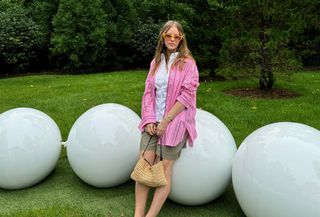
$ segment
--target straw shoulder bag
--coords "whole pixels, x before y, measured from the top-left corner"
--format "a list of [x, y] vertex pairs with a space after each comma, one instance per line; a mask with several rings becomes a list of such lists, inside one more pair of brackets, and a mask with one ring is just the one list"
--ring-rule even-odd
[[164, 186], [168, 183], [165, 177], [163, 164], [162, 151], [162, 145], [160, 145], [160, 161], [152, 166], [144, 157], [144, 154], [146, 150], [150, 143], [152, 136], [151, 136], [146, 147], [138, 161], [130, 177], [135, 181], [150, 187], [155, 187]]

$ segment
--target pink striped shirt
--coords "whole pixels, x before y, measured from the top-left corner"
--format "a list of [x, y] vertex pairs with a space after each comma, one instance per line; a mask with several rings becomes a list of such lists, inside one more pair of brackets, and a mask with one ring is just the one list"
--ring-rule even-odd
[[[166, 115], [177, 101], [181, 102], [186, 108], [173, 119], [168, 125], [164, 134], [159, 139], [157, 143], [168, 146], [175, 146], [182, 141], [186, 132], [187, 132], [189, 144], [192, 146], [193, 142], [197, 135], [195, 124], [196, 102], [196, 91], [199, 84], [199, 76], [197, 67], [195, 61], [191, 59], [187, 59], [184, 64], [183, 68], [180, 71], [179, 67], [172, 67], [169, 75], [166, 100], [165, 111], [164, 115]], [[145, 89], [142, 99], [142, 104], [141, 121], [138, 127], [142, 132], [147, 124], [156, 122], [155, 102], [156, 97], [155, 82], [155, 77], [151, 73], [152, 69], [154, 66], [154, 59], [151, 63], [150, 69], [146, 80]]]

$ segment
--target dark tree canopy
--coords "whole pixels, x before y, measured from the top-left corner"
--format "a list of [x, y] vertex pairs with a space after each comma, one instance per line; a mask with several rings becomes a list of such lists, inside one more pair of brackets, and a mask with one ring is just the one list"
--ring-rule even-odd
[[153, 57], [160, 27], [168, 20], [173, 19], [179, 21], [185, 29], [189, 46], [198, 64], [200, 71], [208, 71], [213, 77], [217, 74], [232, 78], [247, 76], [254, 76], [258, 78], [261, 88], [272, 88], [274, 79], [273, 71], [291, 71], [304, 66], [320, 66], [320, 57], [319, 46], [320, 38], [319, 15], [320, 5], [319, 1], [309, 0], [302, 1], [294, 0], [273, 1], [259, 0], [226, 1], [214, 0], [179, 1], [165, 0], [146, 0], [142, 1], [118, 0], [114, 1], [106, 0], [2, 0], [0, 4], [0, 67], [0, 73], [9, 73], [13, 71], [65, 69], [79, 71], [116, 70], [142, 68], [147, 68]]

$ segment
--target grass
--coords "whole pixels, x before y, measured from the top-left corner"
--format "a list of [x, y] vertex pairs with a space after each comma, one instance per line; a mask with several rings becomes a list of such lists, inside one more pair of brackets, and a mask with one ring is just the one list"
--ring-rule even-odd
[[[118, 103], [128, 107], [140, 114], [140, 102], [145, 83], [146, 71], [129, 71], [127, 72], [94, 74], [88, 75], [45, 75], [0, 79], [0, 113], [16, 107], [29, 107], [41, 110], [53, 118], [60, 128], [64, 142], [74, 122], [81, 114], [93, 106], [105, 103]], [[320, 72], [299, 72], [288, 76], [277, 75], [276, 88], [284, 88], [298, 92], [302, 96], [292, 99], [277, 99], [269, 100], [235, 97], [224, 94], [223, 90], [236, 87], [256, 87], [257, 81], [252, 79], [218, 82], [201, 82], [198, 93], [198, 107], [208, 111], [212, 113], [225, 123], [235, 138], [237, 145], [240, 145], [244, 138], [258, 128], [270, 123], [282, 121], [289, 121], [303, 123], [320, 130], [319, 116], [320, 112]], [[37, 185], [26, 189], [14, 191], [0, 190], [0, 216], [8, 217], [19, 216], [25, 217], [34, 216], [103, 216], [107, 217], [122, 216], [133, 216], [134, 198], [134, 185], [131, 180], [121, 186], [105, 189], [94, 188], [82, 182], [72, 171], [66, 158], [66, 153], [64, 149], [56, 168], [47, 178]], [[159, 216], [164, 217], [174, 216], [225, 217], [245, 217], [237, 202], [231, 185], [219, 199], [205, 205], [194, 207], [183, 206], [168, 200]]]

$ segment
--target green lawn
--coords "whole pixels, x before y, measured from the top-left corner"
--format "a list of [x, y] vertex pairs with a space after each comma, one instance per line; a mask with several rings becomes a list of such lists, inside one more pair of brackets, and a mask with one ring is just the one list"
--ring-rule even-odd
[[[105, 103], [117, 103], [127, 106], [139, 114], [142, 94], [146, 75], [146, 71], [129, 71], [116, 73], [105, 73], [86, 75], [43, 75], [0, 79], [0, 113], [16, 107], [29, 107], [41, 110], [52, 117], [59, 126], [64, 141], [66, 140], [70, 129], [77, 118], [84, 112], [93, 106]], [[320, 72], [300, 72], [287, 76], [277, 75], [276, 88], [284, 88], [298, 92], [302, 96], [292, 99], [281, 99], [267, 100], [235, 97], [224, 94], [223, 90], [236, 87], [257, 87], [257, 81], [252, 79], [218, 82], [201, 82], [198, 93], [198, 107], [211, 112], [225, 123], [233, 135], [238, 145], [242, 142], [244, 138], [256, 129], [270, 123], [282, 121], [289, 121], [303, 123], [320, 130]], [[68, 163], [64, 149], [57, 166], [53, 173], [42, 182], [28, 189], [14, 191], [0, 190], [0, 216], [104, 216], [108, 217], [119, 216], [133, 216], [134, 198], [134, 185], [132, 181], [118, 187], [103, 189], [94, 188], [82, 182], [72, 171]], [[172, 216], [227, 217], [240, 217], [244, 216], [237, 202], [231, 184], [227, 191], [218, 199], [206, 205], [194, 207], [183, 206], [168, 200], [159, 216], [166, 217]]]

